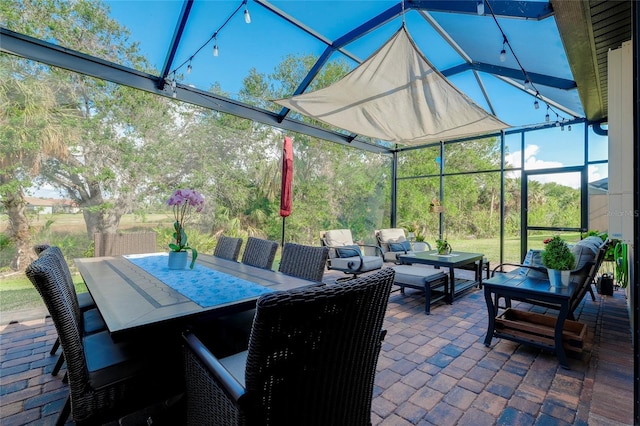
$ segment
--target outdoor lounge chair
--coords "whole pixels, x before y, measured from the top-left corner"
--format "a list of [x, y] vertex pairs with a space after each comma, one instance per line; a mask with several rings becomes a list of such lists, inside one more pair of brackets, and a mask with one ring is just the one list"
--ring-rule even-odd
[[378, 358], [385, 332], [382, 327], [394, 274], [392, 269], [387, 269], [339, 285], [317, 286], [291, 291], [271, 293], [261, 296], [257, 303], [255, 318], [252, 325], [248, 350], [222, 359], [217, 359], [194, 333], [184, 333], [187, 419], [187, 425], [215, 424], [220, 425], [340, 425], [359, 426], [370, 425], [374, 378]]
[[400, 228], [390, 228], [388, 229], [375, 230], [374, 232], [379, 245], [383, 252], [384, 261], [397, 263], [397, 255], [402, 254], [409, 254], [421, 251], [427, 251], [432, 249], [428, 242], [416, 242], [412, 244], [406, 238], [404, 229]]
[[350, 229], [338, 229], [334, 230], [322, 231], [320, 235], [321, 245], [329, 248], [329, 253], [327, 264], [327, 269], [341, 271], [352, 276], [338, 279], [337, 281], [341, 281], [355, 278], [360, 274], [382, 268], [383, 264], [383, 254], [381, 249], [378, 245], [355, 244]]

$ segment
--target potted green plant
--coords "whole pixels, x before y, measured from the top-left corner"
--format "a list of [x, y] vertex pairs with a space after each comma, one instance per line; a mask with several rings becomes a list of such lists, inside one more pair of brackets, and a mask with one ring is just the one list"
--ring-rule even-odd
[[438, 254], [443, 255], [447, 255], [451, 253], [452, 249], [451, 245], [448, 242], [446, 238], [442, 239], [437, 239], [436, 242], [437, 250]]
[[575, 267], [576, 259], [573, 253], [566, 242], [560, 236], [555, 236], [544, 241], [545, 249], [541, 254], [543, 265], [547, 268], [550, 282], [552, 286], [568, 286], [569, 282], [570, 271]]

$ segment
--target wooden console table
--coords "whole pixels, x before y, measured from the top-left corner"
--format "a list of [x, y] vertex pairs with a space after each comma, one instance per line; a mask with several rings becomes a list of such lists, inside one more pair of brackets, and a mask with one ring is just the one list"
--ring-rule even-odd
[[[584, 337], [586, 333], [586, 326], [579, 322], [567, 320], [570, 297], [575, 287], [573, 283], [563, 288], [557, 287], [552, 289], [548, 280], [534, 279], [518, 274], [504, 274], [500, 273], [487, 280], [483, 281], [484, 293], [488, 315], [488, 328], [484, 344], [489, 347], [493, 337], [503, 338], [553, 351], [557, 356], [562, 367], [569, 369], [564, 347], [574, 350], [581, 350]], [[558, 310], [558, 317], [521, 311], [509, 308], [499, 315], [498, 310], [498, 301], [500, 297], [526, 298], [530, 300], [544, 302]]]

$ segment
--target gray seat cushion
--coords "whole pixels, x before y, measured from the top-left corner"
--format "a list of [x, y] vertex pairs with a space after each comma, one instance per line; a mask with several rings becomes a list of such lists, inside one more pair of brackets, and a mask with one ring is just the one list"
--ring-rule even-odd
[[355, 257], [341, 258], [331, 258], [331, 266], [333, 269], [361, 271], [364, 272], [372, 270], [381, 268], [383, 265], [383, 259], [378, 256], [363, 256], [362, 259], [363, 265], [361, 269], [360, 266], [361, 261], [359, 256], [353, 256]]

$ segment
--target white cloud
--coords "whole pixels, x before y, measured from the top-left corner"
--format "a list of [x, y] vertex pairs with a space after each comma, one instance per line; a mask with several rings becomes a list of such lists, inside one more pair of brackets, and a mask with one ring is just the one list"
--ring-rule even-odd
[[[558, 168], [565, 166], [562, 162], [541, 160], [536, 156], [540, 150], [539, 146], [533, 144], [526, 147], [524, 155], [525, 170], [536, 170]], [[580, 188], [581, 183], [579, 173], [554, 173], [556, 174], [538, 175], [533, 176], [530, 178], [542, 183], [554, 182], [574, 188]], [[505, 156], [505, 162], [510, 166], [519, 168], [521, 163], [521, 151], [517, 151]], [[595, 181], [603, 178], [596, 166], [588, 165], [589, 182]], [[508, 177], [515, 177], [519, 174], [507, 174]]]

